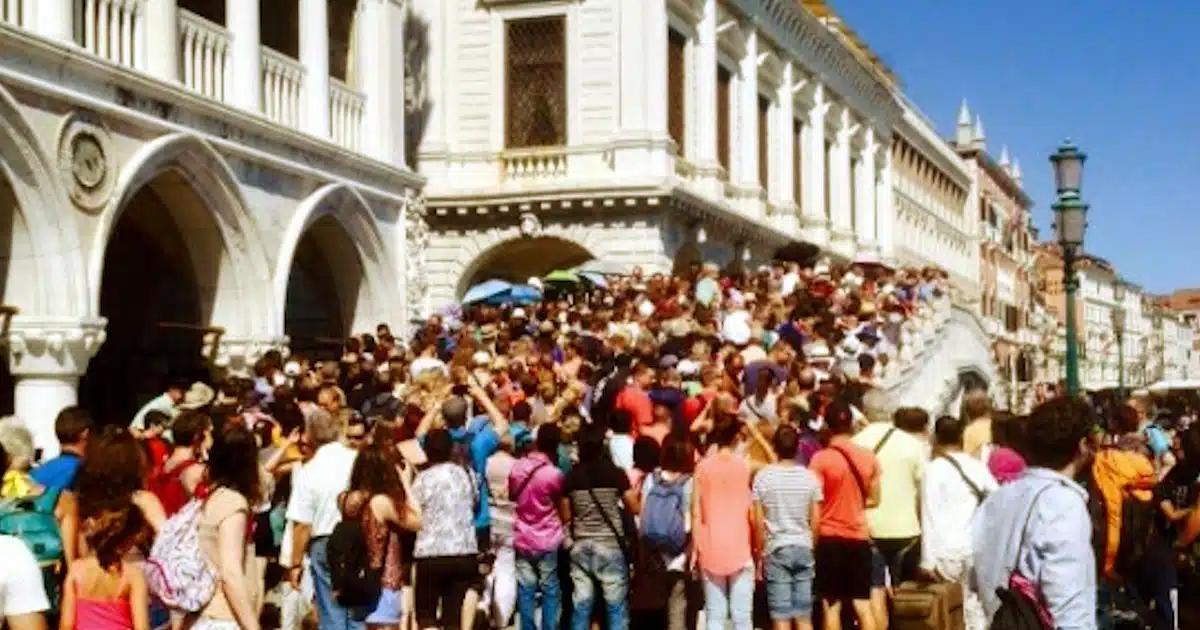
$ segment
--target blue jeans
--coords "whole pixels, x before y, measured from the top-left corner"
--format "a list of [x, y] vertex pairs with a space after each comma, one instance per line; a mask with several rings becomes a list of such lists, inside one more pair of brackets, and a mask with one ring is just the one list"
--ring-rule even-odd
[[811, 617], [813, 605], [812, 587], [815, 574], [814, 556], [811, 548], [797, 545], [789, 545], [774, 549], [767, 555], [765, 573], [767, 602], [771, 620], [782, 621]]
[[558, 575], [558, 551], [554, 550], [538, 555], [527, 555], [517, 552], [515, 562], [515, 569], [517, 584], [517, 604], [519, 613], [521, 630], [537, 630], [536, 618], [538, 593], [542, 595], [541, 610], [542, 620], [539, 630], [557, 630], [561, 612], [562, 596]]
[[570, 572], [573, 588], [572, 630], [589, 630], [591, 614], [595, 597], [594, 583], [598, 583], [606, 606], [607, 620], [607, 630], [628, 630], [629, 624], [628, 597], [630, 576], [627, 562], [621, 549], [613, 543], [599, 543], [595, 541], [584, 540], [575, 542], [569, 553], [571, 563]]
[[360, 619], [366, 617], [359, 612], [344, 608], [336, 603], [332, 588], [330, 566], [326, 555], [327, 537], [313, 539], [307, 551], [310, 559], [317, 611], [319, 615], [319, 630], [362, 630], [366, 627]]
[[731, 575], [718, 576], [705, 572], [703, 578], [705, 602], [706, 622], [710, 627], [723, 628], [726, 619], [731, 618], [735, 630], [752, 630], [752, 615], [755, 584], [755, 575], [752, 567], [747, 567]]

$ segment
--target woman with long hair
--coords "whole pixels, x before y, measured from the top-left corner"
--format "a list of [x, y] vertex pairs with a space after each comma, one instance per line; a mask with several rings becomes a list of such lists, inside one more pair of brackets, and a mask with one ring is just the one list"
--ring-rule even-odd
[[231, 425], [222, 430], [215, 440], [209, 453], [208, 470], [204, 488], [196, 495], [204, 501], [199, 524], [201, 552], [216, 570], [219, 587], [192, 627], [196, 630], [259, 630], [260, 585], [255, 570], [252, 543], [251, 506], [259, 504], [262, 488], [255, 435], [243, 425]]
[[407, 476], [400, 471], [393, 446], [384, 440], [372, 443], [358, 452], [352, 471], [348, 490], [340, 500], [343, 520], [361, 519], [369, 556], [369, 565], [382, 569], [382, 591], [377, 606], [364, 620], [369, 628], [398, 630], [404, 618], [402, 590], [405, 585], [402, 547], [399, 530], [418, 531], [421, 525], [420, 508], [415, 505]]
[[[109, 426], [89, 440], [77, 475], [75, 491], [60, 504], [63, 509], [64, 552], [69, 562], [86, 554], [89, 521], [107, 513], [136, 508], [140, 512], [147, 527], [155, 532], [166, 521], [166, 514], [158, 498], [144, 488], [147, 476], [147, 456], [132, 433], [124, 427]], [[78, 533], [68, 536], [68, 531]]]

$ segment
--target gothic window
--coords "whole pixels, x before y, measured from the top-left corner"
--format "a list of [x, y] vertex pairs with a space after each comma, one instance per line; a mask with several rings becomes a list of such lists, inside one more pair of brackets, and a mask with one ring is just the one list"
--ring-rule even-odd
[[566, 110], [567, 112], [565, 18], [560, 16], [507, 21], [506, 26], [506, 147], [511, 149], [565, 145], [567, 137]]
[[667, 52], [668, 70], [667, 84], [668, 92], [667, 114], [668, 122], [668, 133], [676, 144], [679, 157], [685, 155], [685, 136], [686, 128], [685, 124], [686, 108], [686, 54], [687, 38], [673, 29], [668, 29], [668, 48]]

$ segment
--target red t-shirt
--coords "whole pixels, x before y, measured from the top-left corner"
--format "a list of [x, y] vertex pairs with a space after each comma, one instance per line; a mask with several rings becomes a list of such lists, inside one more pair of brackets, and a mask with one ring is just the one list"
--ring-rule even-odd
[[653, 404], [647, 393], [639, 388], [632, 386], [627, 386], [618, 394], [614, 403], [614, 409], [627, 411], [631, 414], [632, 420], [631, 434], [635, 439], [641, 434], [643, 429], [648, 427], [654, 423], [653, 410]]
[[[836, 436], [828, 447], [822, 449], [813, 456], [809, 468], [822, 484], [823, 494], [820, 511], [819, 536], [859, 540], [869, 540], [869, 532], [865, 514], [866, 506], [866, 495], [873, 479], [880, 473], [877, 459], [871, 451], [853, 444], [846, 436]], [[861, 482], [861, 487], [850, 467], [851, 460]]]

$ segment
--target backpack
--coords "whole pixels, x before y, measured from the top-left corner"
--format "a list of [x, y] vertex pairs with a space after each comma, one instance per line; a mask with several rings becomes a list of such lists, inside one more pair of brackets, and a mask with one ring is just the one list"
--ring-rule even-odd
[[[372, 517], [365, 503], [358, 518], [344, 518], [335, 527], [328, 539], [326, 555], [330, 566], [331, 586], [338, 604], [346, 608], [362, 607], [371, 608], [376, 606], [382, 592], [383, 566], [371, 567], [365, 520]], [[389, 550], [385, 546], [384, 557], [385, 564]], [[385, 545], [390, 545], [390, 532]]]
[[1016, 557], [1013, 561], [1007, 586], [996, 587], [996, 595], [1001, 603], [991, 618], [990, 630], [1053, 630], [1053, 621], [1046, 608], [1044, 599], [1035, 583], [1021, 575], [1017, 569], [1021, 553], [1027, 540], [1029, 524], [1040, 496], [1054, 484], [1046, 484], [1034, 494], [1021, 528]]
[[205, 503], [199, 499], [192, 499], [165, 522], [158, 532], [144, 565], [144, 571], [150, 592], [169, 608], [190, 612], [198, 612], [207, 605], [215, 593], [217, 581], [216, 572], [205, 557], [199, 541], [199, 525]]
[[63, 548], [58, 523], [54, 513], [59, 491], [51, 491], [38, 496], [4, 502], [0, 507], [0, 534], [10, 535], [19, 538], [31, 551], [41, 566], [48, 566], [63, 560]]
[[172, 516], [185, 506], [192, 497], [184, 486], [181, 477], [182, 473], [198, 462], [192, 458], [178, 463], [169, 470], [162, 468], [156, 471], [149, 481], [149, 489], [159, 500], [162, 505], [167, 516]]
[[688, 536], [685, 523], [685, 490], [689, 477], [685, 476], [669, 482], [662, 478], [661, 474], [655, 472], [651, 479], [641, 516], [641, 528], [643, 536], [650, 549], [674, 556], [684, 552], [688, 541]]

